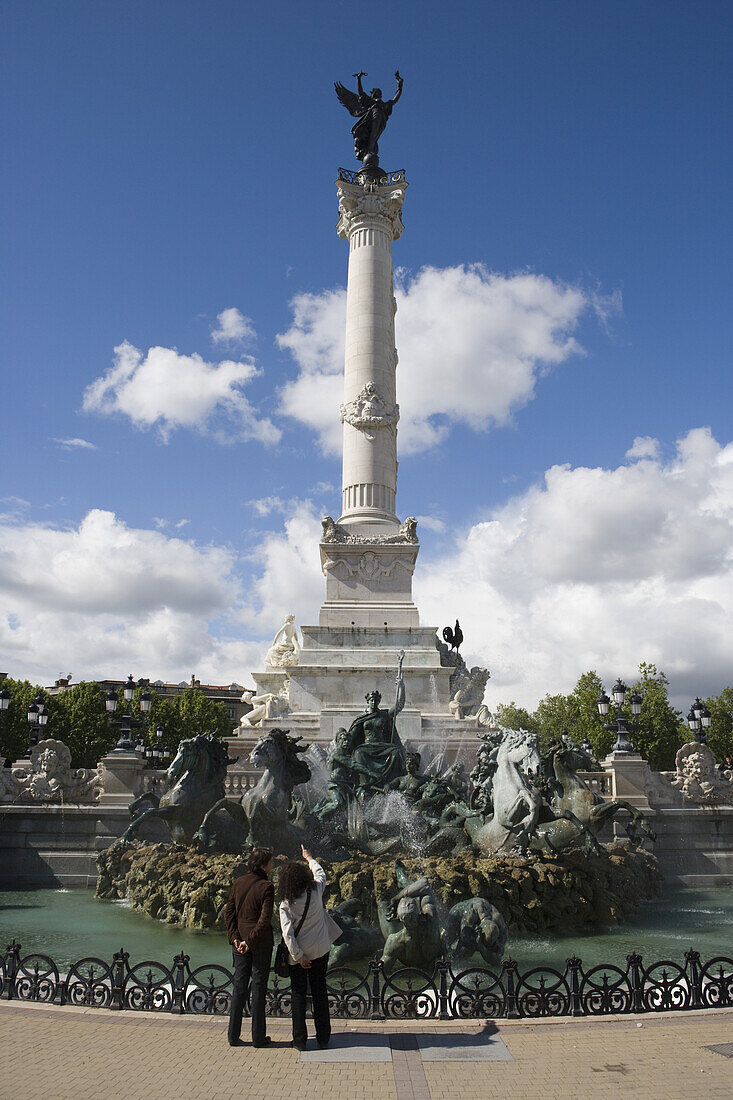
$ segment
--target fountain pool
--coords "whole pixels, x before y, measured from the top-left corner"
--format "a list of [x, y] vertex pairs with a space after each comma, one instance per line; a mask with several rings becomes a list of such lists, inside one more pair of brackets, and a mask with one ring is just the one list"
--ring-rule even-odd
[[[174, 955], [183, 951], [190, 955], [192, 967], [208, 963], [231, 964], [231, 952], [223, 932], [196, 932], [162, 924], [130, 909], [124, 902], [96, 901], [91, 890], [42, 889], [0, 892], [0, 951], [14, 938], [22, 945], [23, 956], [37, 951], [50, 955], [60, 967], [92, 954], [110, 961], [113, 952], [123, 947], [130, 953], [131, 964], [150, 959], [170, 964]], [[587, 966], [605, 963], [625, 964], [626, 955], [635, 950], [651, 961], [667, 958], [681, 962], [685, 950], [693, 946], [707, 960], [718, 954], [733, 955], [733, 890], [729, 887], [684, 889], [670, 886], [661, 897], [642, 903], [636, 916], [625, 924], [592, 934], [548, 937], [510, 933], [507, 952], [524, 967], [542, 964], [561, 966], [574, 951]]]

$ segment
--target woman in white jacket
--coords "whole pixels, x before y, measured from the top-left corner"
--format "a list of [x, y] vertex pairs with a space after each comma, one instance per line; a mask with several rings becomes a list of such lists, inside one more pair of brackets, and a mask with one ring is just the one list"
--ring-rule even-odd
[[[293, 1036], [292, 1045], [299, 1050], [305, 1050], [307, 1042], [306, 1013], [307, 988], [310, 984], [317, 1043], [322, 1047], [328, 1046], [331, 1033], [326, 978], [330, 947], [341, 934], [341, 930], [325, 909], [323, 899], [326, 877], [324, 870], [303, 846], [302, 853], [307, 865], [297, 862], [289, 862], [279, 872], [280, 920], [283, 939], [289, 953]], [[306, 913], [306, 901], [309, 897], [308, 908]]]

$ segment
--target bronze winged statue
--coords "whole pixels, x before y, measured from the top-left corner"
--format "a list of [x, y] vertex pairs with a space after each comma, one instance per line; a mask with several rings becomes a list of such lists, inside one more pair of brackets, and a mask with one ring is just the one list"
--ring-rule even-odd
[[356, 158], [364, 163], [375, 163], [378, 156], [378, 141], [385, 128], [394, 106], [402, 95], [403, 79], [396, 70], [397, 91], [393, 99], [386, 101], [382, 100], [382, 92], [380, 88], [374, 88], [368, 93], [363, 90], [362, 77], [366, 76], [365, 71], [353, 74], [357, 81], [357, 92], [353, 92], [339, 82], [335, 82], [334, 87], [340, 101], [357, 121], [351, 129], [354, 137]]

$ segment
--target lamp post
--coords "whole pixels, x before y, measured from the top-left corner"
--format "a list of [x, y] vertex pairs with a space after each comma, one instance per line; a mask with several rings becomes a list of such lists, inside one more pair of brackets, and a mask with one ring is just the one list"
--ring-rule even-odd
[[[133, 729], [144, 726], [146, 721], [145, 717], [151, 709], [152, 695], [146, 690], [141, 693], [139, 701], [141, 711], [144, 717], [140, 720], [135, 720], [130, 712], [130, 704], [133, 700], [137, 685], [136, 685], [131, 673], [123, 688], [124, 699], [127, 705], [125, 712], [119, 719], [110, 719], [111, 723], [120, 725], [120, 735], [113, 751], [129, 753], [139, 751], [131, 736]], [[119, 696], [112, 688], [106, 695], [105, 704], [108, 715], [115, 714]]]
[[711, 713], [705, 705], [697, 696], [691, 707], [686, 719], [689, 727], [694, 735], [694, 740], [698, 743], [703, 745], [707, 744], [708, 734], [708, 730], [711, 723]]
[[171, 755], [170, 751], [162, 742], [164, 732], [162, 727], [158, 726], [156, 730], [155, 741], [145, 748], [145, 754], [146, 760], [154, 767], [160, 767], [164, 761], [169, 760]]
[[[611, 753], [634, 753], [635, 749], [628, 737], [628, 720], [622, 709], [625, 703], [628, 689], [619, 677], [612, 690], [613, 701], [616, 707], [616, 717], [610, 722], [604, 722], [604, 729], [615, 729], [617, 737]], [[604, 718], [609, 714], [611, 701], [603, 688], [596, 701], [599, 714]], [[629, 704], [635, 720], [641, 712], [642, 706], [642, 697], [635, 693], [630, 696]], [[638, 721], [633, 724], [634, 729], [638, 728]]]
[[27, 713], [27, 719], [29, 727], [29, 743], [25, 754], [21, 759], [26, 760], [30, 759], [32, 749], [36, 747], [44, 730], [48, 720], [48, 713], [44, 701], [43, 695], [40, 692], [29, 706]]

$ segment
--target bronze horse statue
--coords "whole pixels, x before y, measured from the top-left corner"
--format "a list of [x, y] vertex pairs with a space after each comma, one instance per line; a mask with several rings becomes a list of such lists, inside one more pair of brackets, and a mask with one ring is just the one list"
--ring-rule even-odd
[[294, 808], [293, 787], [309, 780], [312, 772], [300, 755], [308, 749], [285, 730], [274, 728], [259, 738], [250, 755], [250, 763], [265, 770], [256, 786], [237, 801], [221, 798], [208, 809], [195, 836], [196, 842], [203, 848], [240, 853], [244, 848], [263, 845], [292, 856], [300, 854], [300, 845], [308, 841], [305, 823]]
[[[154, 792], [146, 792], [131, 803], [129, 809], [133, 819], [127, 830], [120, 839], [122, 843], [131, 842], [145, 820], [158, 819], [166, 824], [175, 842], [190, 844], [208, 809], [224, 797], [224, 781], [228, 765], [235, 762], [229, 758], [226, 746], [210, 734], [180, 741], [177, 754], [166, 772], [172, 787], [159, 798]], [[138, 811], [148, 803], [149, 808]]]
[[594, 838], [622, 809], [630, 815], [630, 821], [623, 826], [632, 843], [640, 844], [642, 831], [651, 841], [657, 838], [640, 811], [623, 799], [605, 800], [590, 788], [586, 782], [577, 772], [582, 770], [595, 771], [600, 770], [598, 763], [591, 754], [568, 740], [556, 740], [543, 755], [543, 765], [552, 771], [554, 778], [549, 778], [552, 792], [548, 800], [550, 809], [559, 816], [547, 823], [540, 821], [532, 845], [535, 850], [554, 852], [575, 845], [582, 840], [586, 831]]

